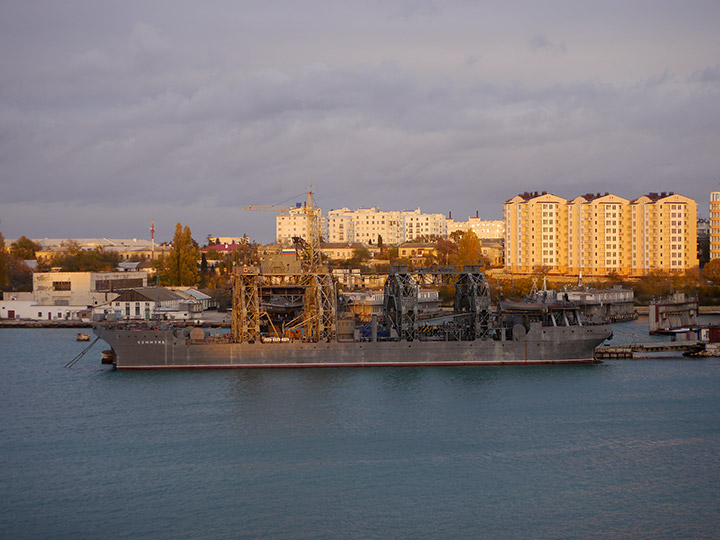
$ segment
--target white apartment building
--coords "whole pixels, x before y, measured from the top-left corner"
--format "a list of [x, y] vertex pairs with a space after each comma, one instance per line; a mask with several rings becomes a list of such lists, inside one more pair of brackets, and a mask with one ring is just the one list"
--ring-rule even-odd
[[405, 234], [404, 242], [412, 241], [423, 236], [438, 236], [443, 238], [447, 238], [447, 223], [444, 214], [425, 214], [420, 212], [420, 207], [413, 211], [403, 211]]
[[[316, 208], [324, 241], [331, 243], [362, 243], [375, 247], [381, 238], [383, 245], [395, 245], [416, 240], [422, 237], [435, 236], [445, 238], [455, 230], [472, 231], [481, 239], [503, 239], [505, 232], [505, 225], [503, 220], [491, 221], [472, 216], [466, 221], [457, 223], [441, 214], [423, 213], [420, 208], [413, 210], [396, 210], [384, 211], [374, 207], [353, 210], [345, 207], [329, 211], [325, 219]], [[276, 217], [276, 241], [282, 244], [290, 243], [293, 236], [299, 236], [307, 239], [307, 217], [303, 208], [297, 208]]]
[[[304, 207], [300, 207], [289, 210], [289, 212], [280, 214], [276, 216], [276, 242], [279, 244], [291, 244], [293, 237], [300, 237], [307, 241], [308, 239], [308, 232], [307, 228], [308, 218]], [[320, 235], [323, 239], [327, 238], [327, 230], [326, 221], [323, 216], [320, 208], [315, 208], [314, 211], [317, 217]]]
[[447, 226], [445, 218], [442, 214], [430, 214], [422, 213], [420, 209], [399, 211], [383, 211], [375, 207], [352, 210], [345, 208], [329, 211], [328, 216], [328, 242], [360, 242], [375, 246], [381, 238], [384, 245], [394, 245], [413, 240], [424, 235], [435, 235], [443, 237], [447, 237]]
[[404, 221], [402, 212], [394, 211], [382, 211], [375, 207], [358, 209], [353, 211], [347, 208], [333, 210], [328, 213], [328, 242], [361, 242], [370, 245], [377, 245], [380, 237], [385, 245], [401, 243], [404, 239]]
[[469, 217], [467, 221], [456, 222], [451, 218], [446, 218], [447, 235], [449, 236], [454, 232], [458, 231], [462, 232], [473, 231], [479, 239], [503, 239], [505, 236], [505, 222], [502, 220], [484, 220], [477, 216], [475, 217]]

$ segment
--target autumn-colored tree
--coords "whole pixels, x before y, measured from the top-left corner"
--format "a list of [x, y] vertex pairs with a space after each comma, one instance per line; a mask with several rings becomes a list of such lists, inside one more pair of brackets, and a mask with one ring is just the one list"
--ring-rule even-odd
[[672, 276], [666, 272], [653, 270], [638, 280], [635, 289], [635, 295], [637, 300], [643, 303], [649, 302], [652, 298], [666, 296], [674, 292]]
[[450, 240], [439, 240], [435, 245], [435, 250], [437, 254], [436, 258], [439, 264], [444, 265], [449, 265], [457, 253], [458, 247], [456, 243]]
[[464, 234], [464, 231], [458, 230], [451, 232], [448, 239], [458, 245]]
[[470, 265], [475, 265], [479, 264], [482, 252], [482, 247], [480, 241], [477, 236], [473, 231], [467, 231], [462, 236], [458, 244], [458, 251], [457, 251], [455, 264], [459, 266]]
[[4, 289], [8, 285], [9, 281], [9, 254], [5, 250], [5, 243], [4, 236], [0, 232], [0, 291]]
[[34, 242], [23, 235], [21, 237], [11, 244], [11, 255], [15, 258], [21, 260], [30, 260], [35, 259], [36, 252], [42, 248], [38, 243]]
[[715, 258], [709, 261], [703, 268], [702, 272], [702, 276], [707, 280], [711, 282], [715, 285], [720, 285], [720, 259]]
[[167, 265], [166, 280], [169, 285], [195, 285], [198, 280], [198, 271], [197, 267], [198, 251], [198, 246], [192, 238], [190, 228], [187, 226], [183, 227], [179, 221], [176, 226], [176, 231], [174, 236], [172, 248], [166, 260]]

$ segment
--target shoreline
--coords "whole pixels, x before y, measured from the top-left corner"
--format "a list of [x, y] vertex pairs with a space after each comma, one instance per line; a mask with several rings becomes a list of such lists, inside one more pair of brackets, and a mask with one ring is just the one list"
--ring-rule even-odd
[[[46, 321], [30, 320], [8, 319], [0, 319], [0, 329], [5, 328], [92, 328], [94, 323], [89, 321], [72, 321], [60, 320]], [[195, 323], [184, 321], [164, 321], [169, 322], [174, 326], [183, 327], [222, 328], [230, 328], [232, 324], [228, 321], [211, 321], [205, 320], [200, 323]], [[720, 315], [720, 306], [699, 306], [698, 311], [698, 315]], [[635, 311], [640, 315], [648, 316], [649, 305], [643, 306], [635, 306]], [[131, 321], [116, 321], [119, 322], [143, 322], [130, 320]]]
[[[95, 323], [91, 322], [75, 321], [43, 321], [21, 320], [6, 320], [0, 320], [0, 329], [5, 328], [92, 328]], [[217, 322], [205, 321], [201, 323], [190, 323], [183, 321], [174, 321], [172, 326], [182, 327], [221, 328], [230, 328], [231, 324], [228, 322]], [[116, 321], [122, 323], [126, 322], [131, 323], [138, 321]]]

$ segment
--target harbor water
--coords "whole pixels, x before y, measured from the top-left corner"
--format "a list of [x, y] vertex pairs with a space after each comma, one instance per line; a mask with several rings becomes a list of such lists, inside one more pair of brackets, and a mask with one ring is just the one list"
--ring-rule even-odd
[[[717, 539], [720, 510], [720, 359], [673, 358], [607, 361], [603, 364], [509, 367], [239, 370], [121, 372], [100, 364], [101, 343], [70, 369], [63, 367], [88, 344], [75, 342], [76, 329], [0, 329], [0, 386], [3, 403], [0, 430], [0, 537], [11, 539], [211, 539], [230, 538], [315, 539], [427, 539], [450, 538], [534, 539]], [[616, 336], [633, 333], [636, 322], [617, 326]]]

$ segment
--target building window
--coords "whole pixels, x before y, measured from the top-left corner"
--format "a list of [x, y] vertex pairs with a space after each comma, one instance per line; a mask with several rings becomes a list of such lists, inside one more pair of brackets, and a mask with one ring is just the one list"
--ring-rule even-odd
[[69, 281], [54, 281], [52, 284], [53, 291], [70, 291], [71, 289], [71, 282]]

